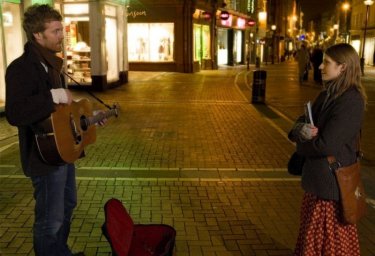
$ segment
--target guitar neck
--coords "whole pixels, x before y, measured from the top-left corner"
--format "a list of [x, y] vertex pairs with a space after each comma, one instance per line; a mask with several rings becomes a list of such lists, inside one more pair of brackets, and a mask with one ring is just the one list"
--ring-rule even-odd
[[118, 112], [116, 108], [110, 110], [109, 111], [103, 112], [98, 113], [98, 114], [91, 117], [88, 117], [82, 120], [81, 119], [81, 124], [84, 126], [88, 127], [106, 119], [113, 116], [117, 116], [118, 114]]

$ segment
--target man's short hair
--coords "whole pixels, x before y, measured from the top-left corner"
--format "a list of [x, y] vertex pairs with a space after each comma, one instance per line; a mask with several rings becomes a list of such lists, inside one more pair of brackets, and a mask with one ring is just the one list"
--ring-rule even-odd
[[50, 6], [46, 4], [34, 4], [28, 8], [24, 14], [23, 24], [23, 28], [26, 34], [28, 41], [35, 41], [33, 34], [35, 33], [42, 32], [45, 30], [45, 23], [53, 21], [62, 21], [62, 17], [60, 13], [56, 10]]

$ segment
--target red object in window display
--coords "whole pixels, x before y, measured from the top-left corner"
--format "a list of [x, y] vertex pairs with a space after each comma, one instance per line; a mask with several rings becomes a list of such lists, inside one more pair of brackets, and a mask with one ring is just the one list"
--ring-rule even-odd
[[206, 11], [203, 11], [202, 13], [202, 17], [206, 20], [210, 20], [211, 18], [211, 13]]
[[247, 22], [248, 26], [252, 27], [256, 25], [256, 21], [253, 19], [249, 19]]
[[223, 20], [228, 20], [230, 15], [229, 12], [225, 11], [221, 11], [220, 15], [220, 19]]

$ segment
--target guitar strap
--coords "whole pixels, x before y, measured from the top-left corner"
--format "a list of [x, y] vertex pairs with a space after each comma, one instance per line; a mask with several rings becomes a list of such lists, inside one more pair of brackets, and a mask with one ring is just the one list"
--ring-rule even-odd
[[[107, 108], [111, 110], [112, 109], [114, 108], [110, 106], [104, 102], [94, 94], [90, 91], [86, 89], [84, 91], [90, 95], [96, 100]], [[71, 76], [65, 72], [63, 71], [62, 73], [69, 78], [77, 85], [81, 88], [86, 88], [82, 85]]]

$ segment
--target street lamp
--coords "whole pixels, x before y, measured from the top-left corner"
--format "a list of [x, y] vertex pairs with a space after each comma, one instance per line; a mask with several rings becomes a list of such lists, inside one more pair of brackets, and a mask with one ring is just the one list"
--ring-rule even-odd
[[271, 25], [272, 35], [272, 55], [271, 64], [274, 64], [275, 52], [275, 37], [276, 25]]
[[349, 41], [348, 28], [347, 13], [350, 8], [350, 4], [347, 2], [346, 2], [342, 4], [342, 9], [344, 10], [345, 18], [344, 16], [345, 35], [345, 43], [348, 43]]
[[[258, 25], [256, 35], [256, 41], [257, 43], [260, 42], [260, 39], [266, 36], [267, 22], [267, 12], [265, 11], [262, 11], [258, 12]], [[256, 45], [257, 52], [261, 53], [260, 54], [260, 56], [256, 55], [255, 64], [256, 64], [256, 68], [258, 68], [260, 67], [260, 63], [264, 58], [264, 50], [263, 45], [264, 44], [260, 43], [260, 50]], [[267, 57], [266, 60], [267, 62]]]
[[364, 75], [364, 67], [365, 57], [364, 59], [365, 44], [366, 38], [367, 26], [369, 15], [369, 7], [375, 2], [372, 0], [364, 0], [364, 4], [366, 5], [366, 17], [365, 22], [364, 35], [362, 47], [362, 53], [360, 61], [360, 64], [362, 75]]

